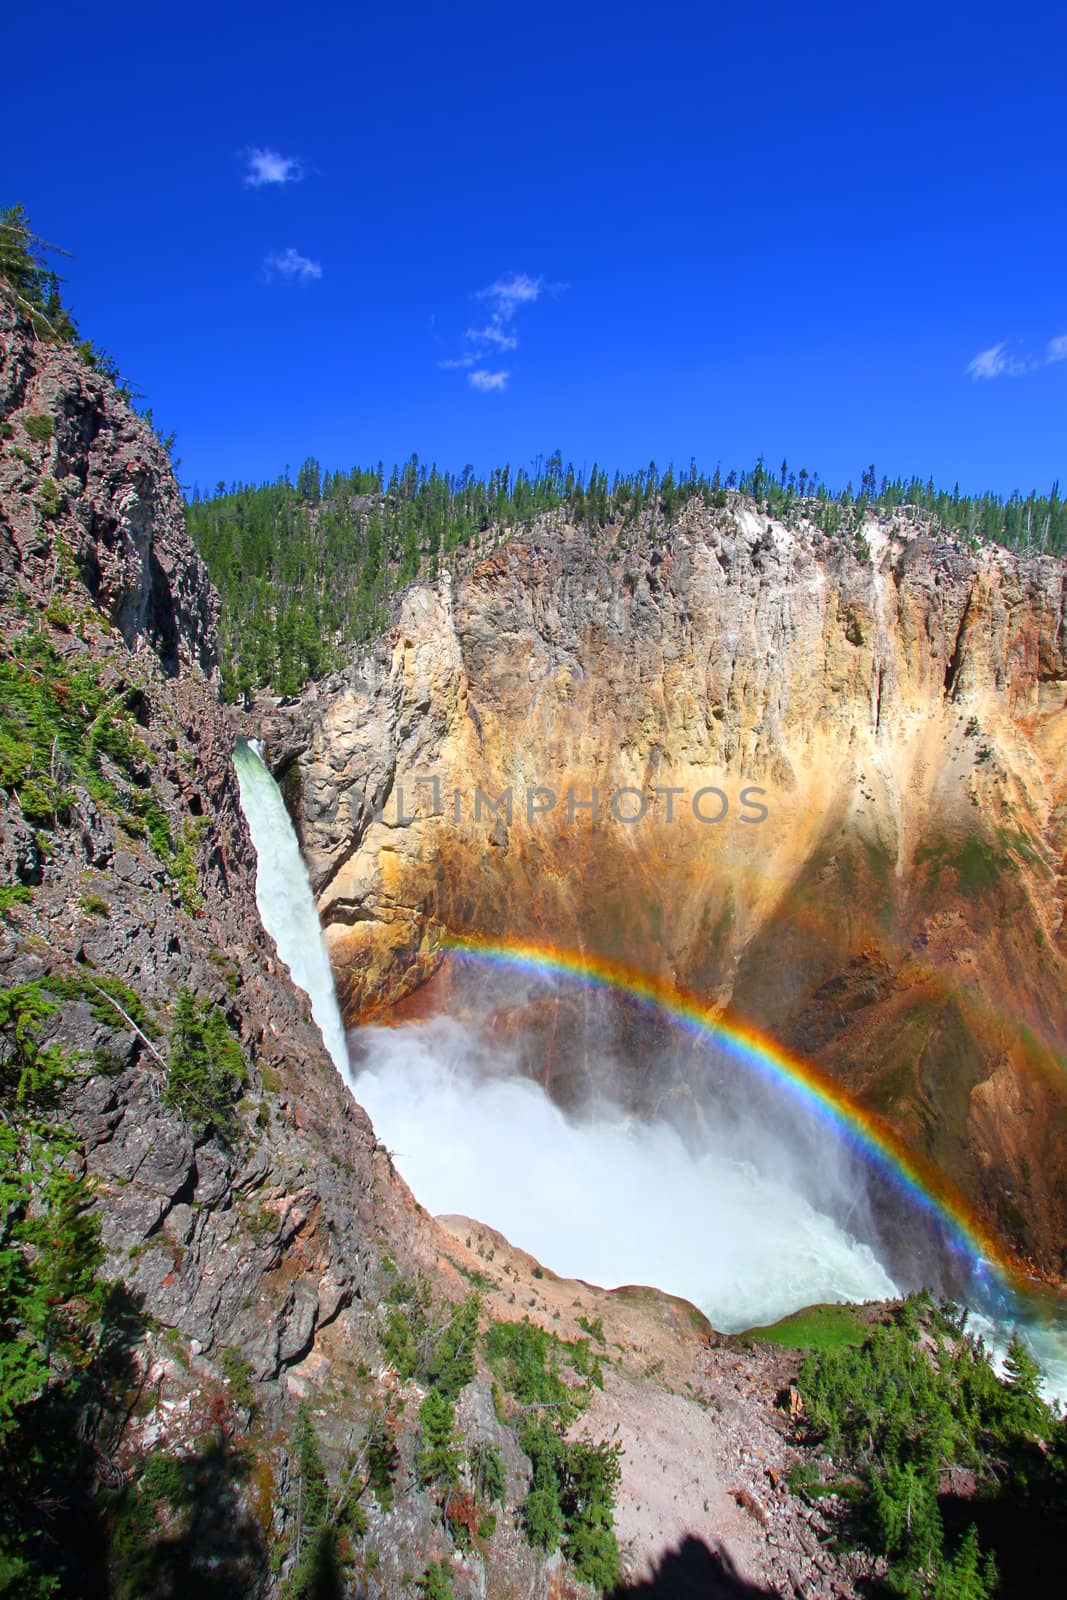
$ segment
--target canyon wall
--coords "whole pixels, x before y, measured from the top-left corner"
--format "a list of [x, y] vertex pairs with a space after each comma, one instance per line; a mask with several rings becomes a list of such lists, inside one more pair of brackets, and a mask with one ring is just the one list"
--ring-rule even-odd
[[920, 515], [868, 520], [853, 536], [828, 537], [801, 515], [788, 527], [736, 497], [720, 511], [692, 503], [671, 528], [584, 532], [550, 519], [453, 575], [406, 592], [393, 631], [367, 659], [254, 718], [295, 816], [323, 916], [344, 1012], [351, 1021], [396, 1005], [439, 972], [446, 937], [532, 939], [631, 962], [734, 1009], [844, 1082], [953, 1178], [1011, 1246], [1056, 1277], [1067, 1235], [1064, 968], [1065, 564], [942, 539]]

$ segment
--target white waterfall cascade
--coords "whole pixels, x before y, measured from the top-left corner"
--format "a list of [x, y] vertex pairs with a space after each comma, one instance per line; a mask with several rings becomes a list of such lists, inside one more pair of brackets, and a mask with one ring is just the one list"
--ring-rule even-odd
[[[360, 1028], [358, 1062], [353, 1073], [327, 952], [306, 868], [284, 801], [254, 742], [240, 742], [234, 755], [242, 803], [258, 858], [256, 896], [260, 914], [296, 984], [307, 994], [328, 1053], [396, 1155], [397, 1165], [421, 1201], [433, 1212], [467, 1214], [498, 1228], [553, 1270], [610, 1286], [626, 1282], [644, 1282], [692, 1300], [723, 1330], [756, 1326], [818, 1301], [892, 1298], [896, 1288], [869, 1248], [808, 1202], [790, 1176], [769, 1177], [781, 1166], [771, 1143], [760, 1162], [732, 1159], [721, 1150], [694, 1157], [665, 1124], [638, 1125], [610, 1110], [596, 1120], [571, 1121], [533, 1081], [508, 1073], [498, 1044], [490, 1050], [463, 1025], [445, 1016], [395, 1028]], [[1045, 1394], [1063, 1404], [1067, 1396], [1067, 1329], [1061, 1318], [1023, 1319], [1024, 1330], [1045, 1375]], [[1001, 1356], [1011, 1325], [976, 1314], [971, 1324]]]
[[350, 1079], [349, 1058], [330, 965], [308, 875], [283, 798], [254, 741], [239, 741], [234, 755], [243, 809], [257, 854], [256, 898], [260, 915], [296, 985], [307, 994], [327, 1051], [347, 1083]]

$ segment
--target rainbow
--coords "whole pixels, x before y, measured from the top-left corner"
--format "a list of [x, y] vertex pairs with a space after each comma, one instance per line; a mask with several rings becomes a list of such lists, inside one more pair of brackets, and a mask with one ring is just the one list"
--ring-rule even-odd
[[657, 1011], [763, 1079], [784, 1089], [915, 1204], [933, 1215], [980, 1274], [990, 1269], [1005, 1290], [1020, 1293], [1034, 1288], [1021, 1262], [993, 1235], [959, 1191], [931, 1163], [910, 1150], [888, 1124], [811, 1063], [791, 1053], [741, 1019], [660, 978], [600, 956], [547, 944], [506, 941], [494, 942], [452, 936], [439, 941], [439, 948], [452, 956], [510, 970], [570, 979], [589, 987], [617, 992]]

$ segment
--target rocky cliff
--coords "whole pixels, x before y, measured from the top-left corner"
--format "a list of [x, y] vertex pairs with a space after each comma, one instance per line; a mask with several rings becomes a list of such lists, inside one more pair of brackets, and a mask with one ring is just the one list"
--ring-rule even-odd
[[788, 527], [739, 499], [720, 511], [692, 503], [668, 531], [584, 533], [551, 519], [455, 576], [406, 592], [394, 630], [373, 655], [254, 720], [285, 783], [315, 883], [344, 1009], [350, 1021], [397, 1003], [439, 970], [441, 935], [530, 938], [633, 962], [733, 1008], [845, 1082], [954, 1179], [1009, 1244], [1053, 1276], [1063, 1271], [1067, 1220], [1064, 974], [1065, 737], [1064, 564], [946, 540], [921, 515], [869, 520], [850, 537], [827, 537], [800, 513]]
[[[62, 1009], [62, 1036], [85, 1055], [107, 1055], [109, 1072], [83, 1081], [74, 1110], [88, 1165], [104, 1198], [104, 1235], [116, 1265], [151, 1315], [209, 1350], [234, 1342], [251, 1356], [257, 1377], [273, 1376], [308, 1350], [316, 1329], [357, 1298], [376, 1259], [380, 1216], [372, 1217], [372, 1194], [392, 1184], [369, 1127], [327, 1060], [303, 998], [292, 986], [259, 922], [254, 899], [255, 863], [232, 766], [232, 743], [215, 688], [215, 596], [186, 538], [181, 501], [165, 453], [150, 429], [74, 353], [35, 343], [0, 304], [0, 400], [8, 443], [0, 453], [0, 587], [5, 655], [16, 673], [53, 688], [57, 703], [99, 688], [98, 730], [111, 715], [137, 732], [132, 756], [113, 739], [101, 744], [94, 770], [67, 763], [60, 735], [51, 754], [55, 793], [29, 802], [30, 769], [0, 796], [0, 853], [7, 880], [28, 890], [27, 902], [9, 912], [0, 959], [4, 984], [94, 975], [113, 978], [137, 997], [147, 1016], [139, 1031], [81, 998]], [[194, 1136], [182, 1114], [162, 1101], [169, 1010], [183, 988], [207, 999], [226, 1016], [251, 1065], [245, 1112], [257, 1133], [244, 1144]], [[398, 1208], [412, 1215], [409, 1199], [398, 1190]]]

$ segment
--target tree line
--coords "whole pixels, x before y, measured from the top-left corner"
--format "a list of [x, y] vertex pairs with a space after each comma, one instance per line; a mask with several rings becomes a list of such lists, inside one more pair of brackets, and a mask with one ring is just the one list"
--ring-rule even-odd
[[225, 695], [235, 701], [267, 686], [286, 697], [343, 663], [353, 647], [366, 643], [389, 624], [391, 596], [415, 580], [435, 580], [442, 565], [533, 527], [538, 518], [554, 510], [591, 535], [608, 528], [622, 546], [638, 533], [653, 540], [668, 531], [686, 505], [695, 498], [711, 509], [726, 507], [732, 491], [748, 497], [760, 511], [792, 524], [806, 519], [830, 535], [850, 539], [861, 559], [869, 555], [861, 529], [868, 516], [911, 510], [963, 542], [996, 541], [1014, 550], [1062, 556], [1067, 550], [1067, 509], [1055, 482], [1047, 494], [968, 495], [939, 488], [930, 480], [878, 477], [873, 464], [842, 489], [833, 490], [815, 473], [783, 463], [773, 472], [760, 458], [750, 470], [704, 473], [692, 462], [684, 473], [655, 465], [627, 474], [565, 464], [559, 451], [525, 469], [504, 465], [480, 477], [469, 464], [458, 475], [421, 463], [416, 455], [386, 476], [383, 465], [328, 471], [314, 458], [266, 485], [219, 482], [208, 495], [195, 488], [187, 504], [187, 525], [222, 599], [221, 641]]

